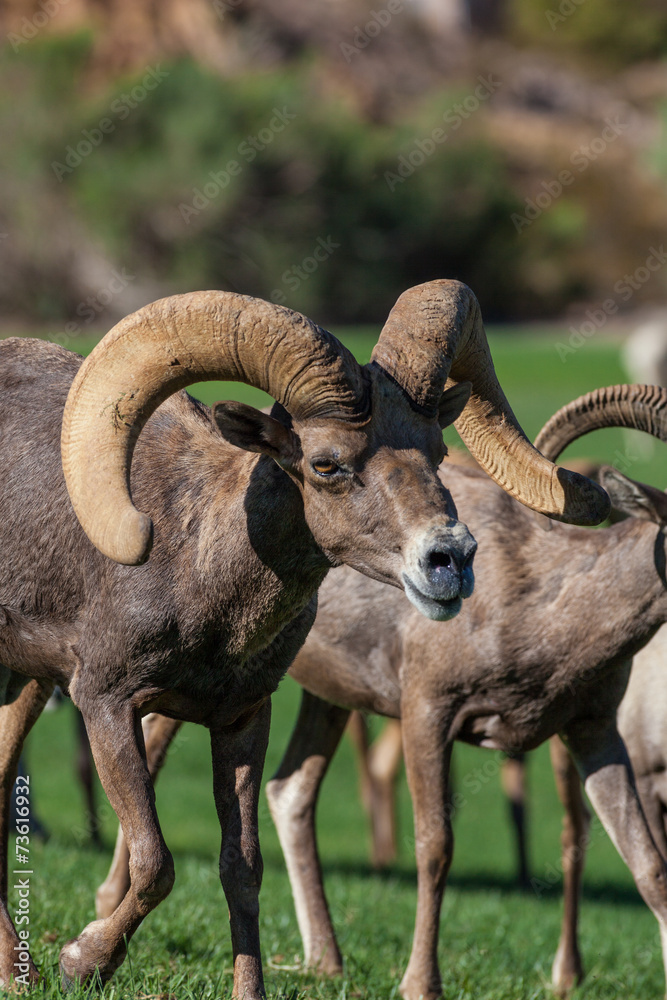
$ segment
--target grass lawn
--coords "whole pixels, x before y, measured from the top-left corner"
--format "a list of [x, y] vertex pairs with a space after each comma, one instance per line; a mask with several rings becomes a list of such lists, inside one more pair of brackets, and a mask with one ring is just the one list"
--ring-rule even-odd
[[[454, 768], [458, 784], [472, 791], [455, 821], [457, 847], [443, 911], [440, 953], [445, 995], [450, 1000], [528, 1000], [550, 996], [548, 979], [560, 921], [559, 856], [560, 813], [544, 746], [531, 756], [529, 834], [535, 892], [521, 893], [514, 888], [512, 837], [497, 775], [496, 754], [458, 746]], [[281, 853], [263, 798], [260, 819], [265, 872], [261, 901], [261, 928], [267, 985], [271, 997], [381, 1000], [398, 996], [398, 985], [409, 955], [416, 895], [410, 804], [404, 780], [400, 787], [400, 856], [387, 874], [373, 874], [368, 865], [368, 836], [356, 790], [356, 773], [351, 749], [345, 740], [324, 784], [318, 819], [325, 879], [334, 921], [346, 960], [345, 977], [325, 982], [299, 971], [300, 941]], [[191, 725], [183, 729], [158, 786], [158, 805], [166, 838], [176, 860], [177, 883], [170, 897], [145, 921], [130, 945], [130, 956], [104, 991], [104, 997], [178, 998], [231, 996], [231, 951], [226, 908], [217, 875], [218, 827], [213, 803], [207, 732]], [[45, 996], [61, 996], [56, 974], [59, 948], [93, 917], [94, 890], [107, 869], [116, 825], [108, 807], [102, 809], [107, 852], [99, 854], [82, 843], [82, 800], [74, 778], [75, 731], [72, 705], [68, 703], [57, 712], [43, 715], [29, 741], [26, 759], [37, 812], [52, 834], [46, 845], [31, 841], [30, 932], [35, 960], [46, 973]], [[597, 823], [588, 859], [581, 932], [587, 980], [572, 996], [584, 1000], [650, 1000], [665, 995], [657, 925], [635, 891], [632, 879]], [[505, 332], [490, 336], [499, 377], [520, 421], [532, 437], [557, 407], [591, 388], [624, 380], [616, 344], [593, 338], [563, 364], [554, 345], [566, 336]], [[636, 479], [667, 486], [666, 450], [657, 444], [652, 455], [644, 443], [607, 430], [578, 443], [570, 452], [591, 455], [619, 465]], [[278, 764], [297, 710], [299, 689], [287, 678], [274, 698], [274, 719], [266, 772], [269, 776]], [[258, 394], [244, 387], [209, 384], [194, 390], [202, 399], [239, 398], [261, 405]], [[342, 336], [362, 360], [367, 360], [375, 336], [353, 331]], [[11, 912], [19, 899], [10, 892]], [[90, 349], [92, 338], [78, 349]]]

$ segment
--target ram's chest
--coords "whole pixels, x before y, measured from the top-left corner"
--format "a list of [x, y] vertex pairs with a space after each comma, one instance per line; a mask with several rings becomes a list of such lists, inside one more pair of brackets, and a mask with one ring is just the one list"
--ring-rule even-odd
[[250, 708], [273, 693], [305, 639], [315, 617], [315, 603], [314, 599], [264, 647], [247, 656], [230, 654], [223, 643], [216, 647], [213, 639], [205, 651], [200, 649], [198, 655], [189, 650], [177, 663], [171, 658], [162, 667], [155, 665], [145, 676], [145, 680], [130, 696], [142, 712], [157, 711], [175, 718], [207, 724], [229, 725]]

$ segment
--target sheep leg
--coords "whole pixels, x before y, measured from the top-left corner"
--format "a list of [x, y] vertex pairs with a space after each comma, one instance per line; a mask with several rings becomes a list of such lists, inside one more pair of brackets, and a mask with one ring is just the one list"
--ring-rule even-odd
[[320, 786], [347, 723], [349, 712], [320, 699], [304, 690], [299, 715], [287, 749], [277, 772], [267, 785], [266, 792], [272, 816], [275, 823], [289, 874], [300, 932], [303, 941], [306, 965], [330, 976], [342, 973], [342, 957], [338, 947], [325, 895], [315, 833], [315, 807]]
[[571, 753], [584, 780], [586, 792], [607, 833], [631, 871], [640, 894], [659, 922], [664, 963], [667, 969], [667, 866], [655, 844], [639, 800], [632, 770], [625, 746], [616, 728], [615, 720], [606, 722], [598, 728], [588, 719], [569, 728], [563, 738]]
[[[11, 977], [24, 974], [24, 969], [17, 968], [19, 939], [8, 912], [8, 870], [9, 812], [12, 789], [16, 775], [18, 761], [25, 738], [39, 716], [51, 693], [54, 685], [30, 679], [13, 701], [0, 707], [0, 984], [9, 986]], [[27, 976], [30, 981], [35, 981], [40, 977], [31, 959], [26, 963], [19, 963], [28, 966]]]
[[563, 996], [585, 977], [578, 944], [578, 918], [581, 886], [590, 821], [590, 814], [585, 804], [579, 775], [572, 757], [559, 737], [555, 735], [550, 742], [550, 753], [557, 791], [564, 809], [561, 850], [563, 877], [563, 915], [560, 940], [552, 968], [552, 983], [556, 994]]
[[96, 920], [87, 925], [78, 937], [65, 945], [60, 954], [60, 967], [64, 982], [87, 981], [98, 971], [103, 982], [108, 980], [125, 958], [127, 943], [148, 913], [171, 891], [174, 878], [173, 861], [164, 841], [156, 812], [154, 790], [146, 763], [140, 719], [131, 705], [97, 697], [89, 703], [85, 700], [78, 704], [84, 717], [94, 759], [102, 785], [119, 820], [129, 847], [130, 859], [130, 887], [117, 909], [108, 917]]
[[371, 824], [372, 840], [372, 854], [374, 859], [376, 851], [373, 796], [372, 779], [369, 764], [370, 742], [368, 727], [365, 715], [360, 711], [355, 710], [350, 713], [347, 728], [347, 732], [356, 754], [359, 773], [359, 788], [362, 804]]
[[454, 846], [448, 785], [452, 745], [448, 737], [449, 726], [433, 704], [418, 702], [412, 703], [404, 699], [402, 707], [403, 742], [407, 777], [413, 803], [418, 887], [417, 911], [412, 950], [407, 968], [400, 986], [401, 995], [407, 1000], [434, 1000], [441, 995], [441, 981], [437, 955], [441, 905]]
[[525, 783], [526, 772], [525, 755], [521, 753], [516, 753], [504, 759], [501, 770], [501, 782], [504, 792], [509, 804], [512, 823], [516, 839], [517, 861], [517, 882], [523, 888], [527, 888], [530, 884], [526, 842], [525, 805], [526, 800]]
[[211, 727], [214, 796], [221, 829], [220, 878], [229, 909], [234, 969], [234, 997], [245, 1000], [260, 1000], [265, 997], [259, 937], [259, 895], [263, 866], [258, 837], [258, 800], [270, 725], [271, 703], [268, 697], [245, 723], [238, 723], [233, 727]]
[[663, 858], [667, 861], [667, 831], [665, 827], [665, 820], [666, 812], [662, 787], [665, 779], [665, 773], [659, 774], [652, 772], [639, 777], [635, 776], [637, 791], [654, 840]]
[[[110, 869], [105, 880], [99, 887], [96, 894], [96, 913], [98, 918], [110, 916], [121, 902], [130, 886], [130, 875], [129, 866], [130, 856], [121, 826], [119, 826], [114, 853]], [[165, 761], [168, 748], [183, 723], [152, 712], [144, 718], [142, 726], [149, 772], [154, 784]]]
[[89, 835], [94, 846], [101, 849], [103, 845], [101, 839], [97, 811], [95, 801], [94, 768], [91, 749], [82, 715], [77, 711], [76, 719], [78, 747], [77, 756], [77, 768], [79, 780], [83, 789], [86, 813], [86, 819]]
[[[401, 735], [401, 724], [398, 719], [389, 719], [380, 735], [369, 747], [367, 734], [365, 754], [361, 738], [354, 739], [360, 755], [362, 800], [371, 822], [372, 839], [372, 862], [374, 868], [383, 868], [396, 858], [396, 781], [403, 754], [403, 741]], [[357, 718], [365, 729], [364, 718], [357, 712], [353, 712], [351, 720]]]
[[401, 723], [396, 719], [389, 719], [380, 735], [370, 748], [368, 765], [373, 785], [374, 802], [373, 809], [373, 865], [377, 868], [385, 867], [397, 857], [396, 783], [403, 754]]

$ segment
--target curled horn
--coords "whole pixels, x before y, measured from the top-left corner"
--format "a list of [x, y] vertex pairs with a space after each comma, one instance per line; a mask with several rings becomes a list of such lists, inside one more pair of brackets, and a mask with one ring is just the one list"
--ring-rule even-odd
[[667, 388], [643, 385], [616, 385], [589, 392], [558, 410], [543, 427], [534, 444], [548, 459], [555, 460], [569, 444], [587, 433], [605, 427], [621, 427], [638, 429], [667, 442]]
[[64, 473], [73, 507], [86, 534], [99, 550], [121, 564], [137, 565], [147, 560], [152, 544], [152, 520], [133, 506], [129, 488], [132, 454], [142, 427], [161, 402], [175, 392], [195, 382], [214, 379], [238, 381], [263, 389], [285, 406], [296, 419], [323, 416], [360, 422], [368, 418], [368, 403], [363, 372], [352, 355], [334, 337], [299, 314], [264, 301], [227, 292], [209, 291], [169, 297], [153, 303], [117, 323], [82, 365], [72, 385], [65, 408], [61, 442]]
[[533, 447], [520, 427], [498, 382], [491, 358], [477, 300], [469, 288], [460, 282], [440, 280], [413, 287], [401, 296], [392, 310], [370, 359], [404, 389], [416, 410], [428, 416], [435, 416], [445, 383], [472, 382], [472, 391], [469, 403], [455, 425], [465, 443], [481, 467], [508, 493], [526, 505], [553, 518], [579, 524], [598, 524], [609, 514], [609, 499], [602, 488], [581, 476], [555, 466]]

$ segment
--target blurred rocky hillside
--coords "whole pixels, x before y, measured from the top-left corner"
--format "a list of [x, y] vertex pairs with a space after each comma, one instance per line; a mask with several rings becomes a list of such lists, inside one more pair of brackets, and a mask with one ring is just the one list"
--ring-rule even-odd
[[611, 300], [621, 311], [664, 301], [666, 286], [661, 258], [667, 213], [667, 62], [667, 13], [657, 0], [628, 5], [624, 0], [460, 0], [161, 0], [0, 0], [0, 127], [0, 317], [5, 327], [53, 324], [71, 335], [105, 324], [159, 295], [201, 287], [231, 288], [274, 299], [328, 322], [380, 320], [402, 287], [437, 276], [458, 276], [474, 287], [488, 316], [499, 319], [553, 316]]

